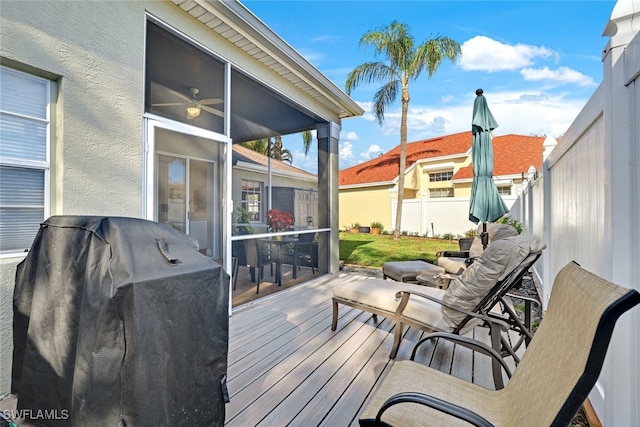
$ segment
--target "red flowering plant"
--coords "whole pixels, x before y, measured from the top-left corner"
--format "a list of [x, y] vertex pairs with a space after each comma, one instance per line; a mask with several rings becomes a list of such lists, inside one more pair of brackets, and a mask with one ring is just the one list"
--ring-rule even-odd
[[276, 232], [283, 231], [291, 227], [293, 223], [293, 218], [291, 214], [287, 212], [276, 209], [272, 209], [267, 212], [266, 217], [266, 221], [269, 228], [271, 232]]

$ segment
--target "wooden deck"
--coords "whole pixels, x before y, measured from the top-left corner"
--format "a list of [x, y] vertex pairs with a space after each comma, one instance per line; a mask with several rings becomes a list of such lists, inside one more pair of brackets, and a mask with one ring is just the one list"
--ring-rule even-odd
[[[393, 363], [388, 357], [392, 345], [394, 324], [381, 317], [374, 321], [371, 314], [341, 305], [337, 331], [330, 331], [332, 308], [331, 300], [332, 288], [337, 283], [371, 277], [348, 273], [320, 276], [316, 273], [317, 278], [261, 298], [235, 308], [230, 319], [228, 374], [228, 385], [231, 401], [226, 406], [226, 426], [355, 426], [364, 403]], [[476, 357], [471, 350], [442, 342], [434, 347], [428, 344], [418, 358], [434, 367], [489, 388], [493, 388], [490, 360], [483, 356]], [[410, 327], [406, 332], [398, 353], [397, 360], [408, 360], [414, 345], [424, 334]], [[16, 400], [15, 395], [0, 401], [0, 410], [15, 410]], [[468, 335], [489, 343], [487, 329], [478, 327]], [[36, 425], [20, 420], [19, 425], [26, 427]]]
[[[362, 275], [342, 273], [335, 275], [326, 275], [236, 308], [230, 320], [228, 385], [231, 401], [226, 407], [226, 426], [308, 426], [312, 425], [335, 426], [357, 425], [358, 415], [371, 392], [386, 373], [393, 362], [388, 357], [393, 339], [393, 325], [385, 318], [373, 319], [371, 314], [341, 305], [337, 331], [330, 331], [332, 308], [331, 300], [332, 288], [336, 283], [366, 278]], [[427, 345], [419, 360], [430, 362], [432, 366], [488, 388], [493, 388], [490, 360], [483, 356], [475, 357], [471, 350], [442, 342], [434, 348]], [[410, 327], [406, 332], [396, 360], [408, 359], [414, 344], [424, 334]], [[487, 328], [478, 327], [468, 335], [488, 342]]]

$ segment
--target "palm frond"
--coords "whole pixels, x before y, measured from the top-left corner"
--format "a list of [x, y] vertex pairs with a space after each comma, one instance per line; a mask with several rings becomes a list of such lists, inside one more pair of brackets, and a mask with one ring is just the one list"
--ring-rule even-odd
[[346, 94], [350, 94], [354, 89], [362, 84], [368, 84], [378, 82], [384, 82], [395, 77], [395, 70], [391, 69], [388, 65], [381, 62], [368, 62], [358, 66], [349, 73], [345, 85]]
[[461, 54], [461, 47], [457, 42], [447, 37], [439, 36], [428, 40], [418, 47], [411, 73], [412, 79], [418, 78], [422, 70], [426, 69], [430, 79], [444, 59], [447, 59], [453, 63], [459, 59]]
[[391, 105], [395, 101], [400, 85], [400, 80], [395, 80], [390, 82], [378, 89], [374, 95], [373, 103], [371, 111], [376, 117], [378, 124], [382, 125], [384, 118], [384, 112], [387, 106]]

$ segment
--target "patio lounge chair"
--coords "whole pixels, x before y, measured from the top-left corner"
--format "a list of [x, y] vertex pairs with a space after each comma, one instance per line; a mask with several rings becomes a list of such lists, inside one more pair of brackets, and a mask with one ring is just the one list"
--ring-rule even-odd
[[[513, 356], [515, 363], [519, 362], [516, 352], [519, 346], [531, 339], [530, 324], [521, 322], [511, 307], [507, 293], [520, 282], [541, 254], [546, 245], [535, 236], [522, 234], [495, 240], [463, 274], [451, 282], [447, 290], [380, 279], [367, 279], [339, 284], [333, 288], [333, 308], [332, 331], [337, 329], [339, 304], [346, 305], [386, 317], [395, 322], [394, 342], [389, 357], [395, 358], [401, 341], [405, 324], [427, 332], [448, 332], [463, 335], [479, 324], [483, 324], [491, 329], [492, 346], [496, 351]], [[510, 344], [500, 332], [507, 330], [514, 330], [521, 336], [515, 344]], [[494, 380], [498, 386], [503, 382], [499, 364], [494, 361]], [[526, 310], [531, 310], [531, 300], [526, 298]]]
[[[451, 275], [460, 275], [473, 260], [480, 256], [483, 250], [482, 242], [480, 236], [476, 236], [469, 251], [441, 251], [437, 253], [437, 265], [431, 264], [425, 260], [419, 259], [407, 261], [392, 261], [383, 263], [383, 279], [389, 278], [396, 281], [410, 283], [419, 283], [418, 276], [427, 274], [445, 276], [447, 286]], [[512, 236], [516, 236], [518, 233], [515, 228], [507, 224], [497, 223], [489, 223], [487, 226], [488, 242]]]
[[[489, 390], [410, 360], [395, 362], [372, 396], [360, 416], [360, 426], [403, 426], [422, 425], [429, 419], [429, 425], [524, 426], [568, 426], [593, 387], [601, 371], [606, 352], [617, 318], [640, 302], [640, 294], [636, 291], [617, 286], [589, 272], [572, 262], [563, 268], [556, 277], [546, 314], [515, 372], [503, 390]], [[474, 345], [490, 354], [491, 348], [467, 338], [467, 344]], [[466, 338], [448, 334], [434, 334], [454, 340]]]

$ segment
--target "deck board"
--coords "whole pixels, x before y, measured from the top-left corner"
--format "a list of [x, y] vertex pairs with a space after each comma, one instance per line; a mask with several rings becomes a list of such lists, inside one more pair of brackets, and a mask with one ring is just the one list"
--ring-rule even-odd
[[[388, 359], [394, 340], [395, 325], [387, 319], [348, 306], [340, 305], [337, 331], [331, 331], [332, 311], [331, 295], [333, 286], [341, 282], [365, 279], [369, 277], [351, 273], [342, 273], [334, 275], [318, 275], [312, 280], [233, 308], [229, 326], [228, 387], [231, 399], [226, 409], [226, 426], [357, 426], [359, 415], [377, 385], [383, 380], [396, 360], [409, 360], [415, 344], [426, 334], [414, 328], [404, 328], [402, 341], [395, 360]], [[494, 388], [490, 359], [471, 350], [448, 342], [422, 344], [415, 359], [487, 388]], [[466, 335], [489, 343], [488, 329], [478, 326]], [[15, 399], [0, 401], [2, 410], [15, 408]], [[509, 357], [506, 362], [513, 367], [513, 361]], [[522, 347], [517, 354], [525, 352]]]
[[[326, 426], [356, 426], [359, 414], [376, 386], [385, 376], [394, 362], [388, 358], [392, 345], [395, 325], [382, 317], [375, 318], [369, 313], [340, 304], [337, 331], [330, 331], [332, 313], [331, 288], [338, 283], [366, 278], [356, 273], [318, 276], [313, 280], [237, 308], [230, 319], [230, 342], [228, 380], [231, 401], [226, 408], [226, 426], [264, 425], [293, 426], [321, 425]], [[416, 357], [420, 361], [487, 388], [493, 388], [490, 359], [476, 354], [469, 349], [440, 340], [437, 345], [427, 344], [422, 346]], [[405, 328], [404, 335], [396, 360], [405, 360], [410, 358], [413, 345], [426, 334], [414, 328]], [[488, 329], [478, 327], [466, 335], [489, 343]]]

